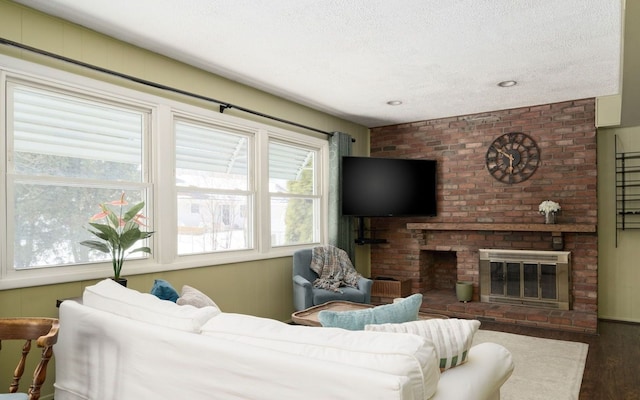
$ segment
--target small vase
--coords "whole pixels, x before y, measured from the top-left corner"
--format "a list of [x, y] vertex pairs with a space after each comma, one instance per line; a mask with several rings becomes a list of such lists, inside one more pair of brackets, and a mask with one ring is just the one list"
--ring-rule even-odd
[[556, 222], [556, 213], [554, 212], [548, 212], [550, 213], [545, 213], [545, 224], [555, 224]]
[[457, 281], [456, 286], [456, 295], [458, 300], [465, 303], [472, 300], [473, 294], [473, 286], [472, 282]]

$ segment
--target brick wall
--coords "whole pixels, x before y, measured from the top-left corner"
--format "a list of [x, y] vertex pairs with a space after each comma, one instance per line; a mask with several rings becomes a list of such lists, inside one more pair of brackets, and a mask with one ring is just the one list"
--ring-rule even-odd
[[[376, 236], [386, 238], [389, 243], [371, 246], [371, 276], [387, 276], [412, 279], [413, 292], [425, 292], [430, 284], [425, 279], [426, 249], [457, 252], [458, 278], [475, 281], [477, 298], [478, 266], [477, 248], [552, 250], [550, 233], [546, 232], [448, 231], [413, 231], [406, 228], [407, 222], [525, 223], [543, 223], [543, 217], [538, 212], [538, 206], [542, 200], [553, 200], [560, 203], [562, 210], [558, 217], [558, 224], [597, 224], [597, 188], [595, 99], [583, 99], [564, 102], [380, 127], [371, 130], [371, 157], [436, 159], [438, 163], [438, 216], [427, 218], [371, 218], [369, 227], [377, 231]], [[495, 138], [507, 132], [523, 132], [532, 137], [540, 148], [541, 162], [534, 175], [524, 182], [511, 185], [499, 182], [488, 173], [484, 162], [487, 149]], [[572, 252], [574, 309], [590, 314], [589, 323], [594, 325], [597, 315], [597, 233], [564, 233], [564, 249]]]

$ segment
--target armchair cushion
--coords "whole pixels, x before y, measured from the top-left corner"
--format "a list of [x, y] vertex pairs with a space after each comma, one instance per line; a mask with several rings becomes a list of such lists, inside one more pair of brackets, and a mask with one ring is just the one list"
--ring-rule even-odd
[[13, 393], [9, 394], [0, 394], [0, 400], [28, 400], [28, 395], [25, 393]]
[[359, 303], [364, 303], [364, 294], [359, 289], [346, 287], [341, 287], [341, 293], [338, 293], [339, 297], [336, 297], [337, 293], [331, 290], [314, 288], [312, 292], [313, 292], [313, 301], [314, 305], [323, 304], [327, 302], [337, 300], [354, 302]]

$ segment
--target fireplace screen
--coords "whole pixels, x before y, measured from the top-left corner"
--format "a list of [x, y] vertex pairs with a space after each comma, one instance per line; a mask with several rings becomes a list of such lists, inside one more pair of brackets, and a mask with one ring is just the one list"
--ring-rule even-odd
[[499, 250], [480, 249], [480, 283], [481, 301], [488, 302], [517, 304], [560, 309], [570, 309], [570, 252]]

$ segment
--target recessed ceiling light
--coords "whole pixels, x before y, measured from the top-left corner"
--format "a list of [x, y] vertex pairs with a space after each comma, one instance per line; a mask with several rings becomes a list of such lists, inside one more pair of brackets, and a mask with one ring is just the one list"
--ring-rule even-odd
[[513, 80], [508, 80], [500, 82], [497, 85], [500, 87], [511, 87], [517, 85], [517, 81]]
[[390, 100], [392, 101], [388, 101], [387, 104], [390, 105], [395, 106], [403, 104], [403, 102], [399, 100]]

